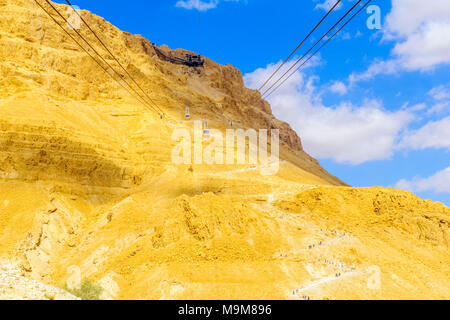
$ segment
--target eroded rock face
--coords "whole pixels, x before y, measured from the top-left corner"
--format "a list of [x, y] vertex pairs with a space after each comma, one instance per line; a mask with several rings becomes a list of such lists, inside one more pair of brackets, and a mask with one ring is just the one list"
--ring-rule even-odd
[[[231, 120], [236, 128], [279, 129], [283, 152], [292, 156], [296, 165], [334, 184], [343, 183], [322, 169], [318, 163], [304, 152], [300, 138], [290, 126], [274, 117], [269, 104], [263, 100], [257, 91], [246, 88], [240, 71], [231, 65], [222, 66], [206, 58], [204, 68], [193, 68], [160, 60], [150, 41], [140, 36], [121, 31], [101, 18], [86, 11], [82, 12], [83, 18], [98, 32], [127, 71], [126, 73], [82, 23], [79, 31], [122, 77], [145, 99], [152, 102], [146, 108], [103, 72], [101, 68], [32, 1], [11, 0], [4, 3], [0, 16], [0, 68], [1, 120], [0, 141], [2, 149], [0, 175], [5, 178], [19, 178], [25, 180], [60, 180], [62, 184], [75, 184], [97, 188], [130, 188], [140, 185], [148, 174], [155, 175], [164, 172], [165, 163], [169, 161], [172, 147], [171, 134], [178, 124], [159, 121], [158, 111], [167, 112], [167, 119], [183, 120], [185, 107], [189, 106], [194, 120], [209, 120], [210, 127], [224, 130]], [[183, 55], [189, 52], [181, 49], [171, 50], [165, 45], [160, 49], [172, 55]], [[67, 18], [71, 17], [66, 5], [53, 4]], [[128, 77], [128, 73], [137, 81], [139, 88]], [[54, 10], [49, 6], [44, 5], [50, 11]], [[148, 134], [153, 129], [155, 134]], [[95, 54], [91, 52], [106, 67]]]
[[[276, 128], [282, 131], [281, 138], [295, 151], [302, 151], [300, 139], [290, 126], [275, 119], [267, 102], [263, 101], [257, 91], [246, 88], [240, 71], [231, 65], [222, 66], [206, 58], [205, 67], [195, 69], [169, 63], [158, 58], [150, 42], [140, 36], [122, 32], [99, 17], [83, 10], [83, 16], [102, 36], [116, 55], [121, 58], [128, 71], [137, 81], [144, 90], [152, 95], [163, 108], [179, 113], [183, 112], [186, 105], [190, 105], [196, 112], [207, 115], [218, 120], [223, 120], [223, 114], [254, 128]], [[117, 89], [117, 85], [61, 30], [57, 27], [33, 1], [10, 1], [3, 7], [0, 27], [3, 32], [1, 59], [11, 63], [2, 65], [2, 95], [8, 96], [21, 91], [35, 91], [36, 87], [41, 87], [47, 96], [51, 94], [79, 101], [122, 98], [125, 94]], [[93, 36], [82, 27], [80, 31], [94, 46], [101, 54], [105, 52]], [[182, 55], [189, 52], [184, 50], [170, 50], [166, 45], [161, 48], [172, 55]], [[108, 62], [122, 74], [126, 74], [107, 52]], [[68, 19], [67, 6], [55, 4]], [[12, 62], [16, 61], [25, 68], [20, 70]], [[219, 110], [222, 114], [216, 115]]]
[[[101, 18], [83, 10], [82, 15], [104, 39], [130, 73], [167, 116], [164, 120], [151, 108], [144, 108], [110, 78], [55, 25], [32, 0], [0, 0], [0, 256], [14, 262], [15, 272], [7, 275], [6, 287], [12, 282], [13, 294], [0, 286], [0, 298], [56, 298], [60, 291], [47, 297], [42, 282], [55, 287], [75, 287], [87, 279], [103, 288], [101, 299], [301, 299], [306, 295], [315, 298], [387, 299], [392, 298], [448, 298], [448, 209], [444, 205], [422, 200], [409, 193], [381, 188], [359, 189], [336, 187], [344, 184], [320, 167], [319, 163], [303, 151], [300, 138], [290, 127], [273, 116], [269, 104], [255, 91], [245, 88], [241, 73], [231, 65], [221, 66], [206, 58], [204, 69], [195, 69], [161, 60], [148, 40], [119, 30]], [[172, 134], [177, 127], [192, 131], [192, 123], [183, 121], [185, 107], [190, 107], [193, 120], [210, 120], [210, 127], [224, 131], [231, 120], [237, 128], [280, 129], [282, 159], [279, 172], [273, 176], [262, 176], [257, 165], [174, 165], [170, 155], [177, 142], [172, 140]], [[83, 26], [80, 30], [116, 70], [120, 68]], [[161, 46], [162, 50], [174, 55], [188, 52]], [[66, 15], [66, 6], [55, 4]]]

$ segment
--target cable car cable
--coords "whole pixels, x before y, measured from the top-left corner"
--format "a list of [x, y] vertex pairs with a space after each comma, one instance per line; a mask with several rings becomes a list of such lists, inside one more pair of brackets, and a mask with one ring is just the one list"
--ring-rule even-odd
[[290, 59], [294, 54], [303, 44], [311, 35], [322, 23], [328, 16], [338, 5], [343, 0], [338, 0], [335, 4], [319, 22], [312, 30], [303, 40], [296, 48], [284, 61], [272, 74], [261, 86], [258, 90], [259, 92], [275, 75]]
[[279, 88], [291, 77], [303, 66], [314, 56], [330, 41], [351, 21], [352, 21], [354, 17], [360, 13], [372, 0], [368, 0], [353, 16], [342, 26], [341, 26], [339, 30], [335, 33], [325, 42], [303, 63], [280, 84], [273, 90], [267, 95], [264, 98], [266, 99], [272, 94]]
[[134, 83], [142, 92], [155, 106], [159, 111], [163, 113], [163, 111], [157, 105], [147, 94], [131, 75], [123, 66], [116, 57], [100, 38], [97, 34], [90, 26], [85, 20], [79, 12], [73, 6], [68, 0], [65, 0], [68, 5], [73, 9], [83, 22], [102, 45], [105, 49], [114, 59], [125, 72], [131, 79]]
[[302, 57], [298, 59], [296, 63], [291, 66], [285, 73], [262, 94], [262, 96], [264, 96], [291, 71], [299, 62], [303, 60], [303, 58], [319, 44], [336, 26], [358, 5], [362, 0], [358, 0], [358, 2], [340, 18], [338, 22], [334, 24], [332, 28], [331, 28], [308, 50]]
[[[73, 29], [82, 40], [97, 54], [104, 63], [108, 65], [109, 68], [111, 68], [115, 74], [119, 76], [120, 79], [128, 85], [128, 87], [144, 101], [145, 101], [150, 108], [157, 113], [159, 113], [156, 109], [149, 104], [148, 103], [125, 79], [123, 79], [122, 75], [115, 70], [98, 52], [76, 29]], [[61, 18], [69, 25], [71, 25], [65, 17], [60, 13], [58, 9], [57, 10], [49, 0], [45, 0]]]
[[43, 7], [37, 0], [34, 0], [43, 11], [65, 32], [82, 50], [92, 59], [96, 62], [98, 66], [103, 69], [108, 76], [109, 76], [116, 82], [124, 89], [134, 98], [144, 105], [146, 107], [147, 107], [146, 103], [137, 98], [136, 96], [131, 93], [131, 91], [127, 88], [110, 74], [106, 68], [96, 59], [92, 56], [92, 54], [85, 49], [63, 26], [50, 14], [48, 10]]

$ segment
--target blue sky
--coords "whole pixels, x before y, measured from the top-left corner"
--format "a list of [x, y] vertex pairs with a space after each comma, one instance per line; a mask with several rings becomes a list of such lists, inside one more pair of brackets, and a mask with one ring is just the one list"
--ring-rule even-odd
[[[450, 204], [450, 2], [446, 0], [373, 0], [372, 4], [380, 7], [381, 29], [369, 29], [366, 22], [372, 15], [364, 11], [353, 21], [313, 59], [281, 88], [269, 98], [274, 114], [281, 119], [289, 122], [302, 138], [306, 151], [316, 157], [327, 170], [354, 186], [375, 186], [400, 187], [414, 192], [419, 196]], [[141, 34], [153, 42], [175, 48], [183, 48], [193, 50], [222, 64], [232, 64], [241, 70], [249, 87], [258, 88], [325, 14], [330, 3], [334, 4], [336, 0], [185, 0], [135, 0], [121, 6], [115, 2], [100, 0], [95, 1], [77, 0], [74, 4], [101, 16], [121, 29], [136, 34]], [[297, 54], [302, 54], [354, 4], [356, 0], [342, 0], [342, 6], [331, 15]]]

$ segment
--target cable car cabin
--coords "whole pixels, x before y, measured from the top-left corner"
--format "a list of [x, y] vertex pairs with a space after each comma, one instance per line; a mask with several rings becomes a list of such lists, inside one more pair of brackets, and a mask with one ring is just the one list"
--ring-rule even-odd
[[204, 61], [201, 57], [200, 55], [194, 55], [186, 54], [186, 60], [185, 64], [192, 67], [199, 67], [204, 65]]
[[191, 119], [190, 114], [189, 106], [188, 108], [187, 106], [185, 113], [185, 120], [187, 121]]
[[203, 135], [205, 139], [209, 139], [210, 137], [210, 131], [208, 125], [208, 121], [206, 121], [205, 120], [204, 125]]
[[163, 60], [171, 62], [171, 63], [180, 64], [186, 65], [190, 67], [200, 67], [204, 65], [204, 61], [200, 55], [185, 54], [184, 58], [167, 54], [157, 47], [156, 44], [152, 43], [152, 45], [155, 50], [155, 51], [159, 57]]

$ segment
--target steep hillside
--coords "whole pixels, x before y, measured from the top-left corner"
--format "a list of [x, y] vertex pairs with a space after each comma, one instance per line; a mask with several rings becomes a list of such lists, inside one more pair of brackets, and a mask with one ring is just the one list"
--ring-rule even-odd
[[[0, 0], [0, 253], [1, 265], [18, 265], [21, 277], [61, 288], [89, 279], [102, 286], [104, 299], [253, 298], [295, 299], [312, 298], [450, 298], [448, 239], [450, 209], [441, 204], [422, 200], [407, 192], [380, 188], [360, 189], [350, 188], [321, 168], [318, 162], [303, 151], [300, 138], [287, 124], [276, 119], [259, 93], [244, 86], [241, 73], [233, 65], [222, 66], [206, 58], [204, 68], [192, 68], [160, 60], [149, 40], [119, 30], [98, 16], [82, 10], [83, 18], [98, 32], [133, 77], [167, 116], [161, 119], [158, 113], [141, 105], [107, 75], [31, 0]], [[208, 120], [211, 127], [224, 131], [232, 120], [235, 128], [280, 129], [280, 170], [275, 176], [262, 176], [258, 165], [175, 165], [170, 158], [177, 141], [171, 139], [175, 129], [193, 130], [193, 122], [183, 120], [186, 106], [190, 107], [193, 120]], [[83, 24], [80, 32], [126, 80], [127, 76]], [[165, 53], [177, 55], [188, 52], [160, 46]], [[67, 18], [67, 6], [54, 4]], [[45, 294], [30, 294], [23, 297], [45, 298]]]

